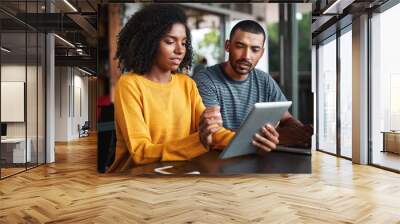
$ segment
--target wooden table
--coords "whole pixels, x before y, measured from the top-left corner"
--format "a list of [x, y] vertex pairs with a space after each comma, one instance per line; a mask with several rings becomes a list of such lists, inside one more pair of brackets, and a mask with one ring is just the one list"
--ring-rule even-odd
[[[132, 175], [166, 175], [155, 171], [157, 169], [166, 172], [172, 173], [172, 175], [194, 175], [192, 174], [186, 174], [192, 172], [199, 172], [200, 175], [210, 176], [225, 175], [248, 174], [260, 174], [283, 173], [311, 173], [311, 155], [298, 154], [282, 152], [271, 152], [263, 156], [254, 154], [222, 160], [218, 159], [219, 152], [215, 151], [211, 151], [189, 161], [173, 162], [159, 162], [135, 167], [128, 171], [127, 174]], [[165, 169], [169, 166], [173, 167], [169, 169]]]

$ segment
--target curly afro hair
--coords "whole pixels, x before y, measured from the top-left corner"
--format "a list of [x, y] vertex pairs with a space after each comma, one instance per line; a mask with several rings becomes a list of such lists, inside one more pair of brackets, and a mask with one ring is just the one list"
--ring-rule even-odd
[[179, 72], [190, 69], [193, 58], [193, 51], [191, 43], [191, 38], [190, 31], [186, 24], [187, 18], [183, 10], [177, 6], [166, 4], [151, 4], [145, 6], [134, 14], [120, 32], [118, 36], [118, 40], [116, 58], [119, 59], [119, 65], [123, 72], [133, 72], [139, 74], [143, 74], [151, 70], [162, 37], [171, 30], [173, 24], [180, 23], [185, 26], [187, 39], [186, 44], [186, 53], [178, 69]]

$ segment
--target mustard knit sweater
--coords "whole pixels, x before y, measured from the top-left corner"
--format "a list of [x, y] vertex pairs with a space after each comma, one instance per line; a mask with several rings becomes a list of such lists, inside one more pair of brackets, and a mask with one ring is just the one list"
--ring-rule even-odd
[[[171, 81], [167, 83], [159, 83], [149, 80], [142, 76], [132, 73], [128, 73], [121, 76], [117, 83], [115, 90], [115, 113], [116, 135], [117, 139], [115, 159], [108, 172], [122, 171], [131, 168], [136, 164], [144, 164], [159, 161], [172, 161], [187, 160], [200, 155], [208, 151], [200, 142], [198, 129], [200, 116], [205, 109], [195, 83], [191, 78], [186, 75], [180, 74], [172, 75]], [[227, 145], [235, 133], [225, 129], [220, 129], [213, 137], [213, 148], [222, 149]]]

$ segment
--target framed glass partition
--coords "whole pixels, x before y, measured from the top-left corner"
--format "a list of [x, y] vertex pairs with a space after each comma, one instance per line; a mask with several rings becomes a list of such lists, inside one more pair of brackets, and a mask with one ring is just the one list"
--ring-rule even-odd
[[351, 25], [342, 31], [340, 38], [340, 51], [339, 49], [340, 55], [340, 79], [339, 83], [340, 87], [340, 125], [340, 155], [348, 158], [352, 158], [352, 34]]
[[352, 70], [352, 25], [348, 18], [344, 18], [344, 25], [332, 35], [319, 43], [316, 48], [317, 94], [317, 149], [334, 155], [348, 159], [352, 159], [352, 81], [353, 77]]
[[318, 150], [325, 151], [331, 153], [336, 154], [337, 143], [336, 138], [337, 129], [336, 120], [336, 98], [337, 94], [336, 87], [337, 74], [336, 69], [336, 34], [319, 45], [317, 50], [318, 76], [318, 87], [317, 91], [318, 97], [317, 109], [318, 119], [318, 140]]
[[0, 148], [0, 179], [4, 178], [37, 166], [41, 164], [45, 163], [45, 94], [46, 90], [45, 79], [45, 60], [46, 56], [45, 47], [45, 34], [39, 30], [24, 22], [28, 13], [39, 13], [44, 11], [45, 1], [2, 1], [0, 4], [0, 40], [1, 54], [0, 61], [1, 103], [0, 107], [1, 115], [1, 124], [2, 134]]
[[27, 47], [27, 26], [16, 19], [8, 10], [13, 8], [18, 12], [26, 10], [26, 2], [19, 1], [14, 3], [8, 2], [2, 2], [0, 6], [2, 7], [1, 16], [3, 22], [6, 19], [13, 21], [15, 26], [11, 26], [6, 23], [1, 22], [1, 57], [0, 61], [1, 67], [0, 79], [1, 101], [0, 109], [1, 113], [2, 137], [0, 146], [1, 162], [1, 178], [9, 176], [26, 170], [27, 166], [27, 162], [30, 162], [30, 144], [27, 144], [26, 137], [26, 87], [27, 65], [28, 54]]
[[[1, 43], [2, 49], [1, 54], [1, 104], [0, 108], [1, 112], [2, 135], [1, 144], [1, 171], [2, 177], [8, 176], [25, 170], [27, 160], [30, 156], [29, 146], [26, 141], [26, 112], [25, 108], [26, 90], [26, 81], [27, 67], [26, 62], [27, 58], [26, 37], [26, 32], [2, 32], [1, 37]], [[28, 151], [26, 150], [28, 145]]]
[[371, 90], [370, 105], [370, 122], [371, 120], [370, 130], [371, 146], [370, 155], [372, 164], [383, 167], [395, 170], [400, 171], [400, 102], [399, 98], [400, 94], [400, 64], [398, 58], [398, 54], [400, 51], [400, 46], [399, 42], [400, 36], [400, 30], [395, 28], [400, 20], [400, 3], [384, 11], [373, 15], [371, 19], [371, 75], [370, 84]]

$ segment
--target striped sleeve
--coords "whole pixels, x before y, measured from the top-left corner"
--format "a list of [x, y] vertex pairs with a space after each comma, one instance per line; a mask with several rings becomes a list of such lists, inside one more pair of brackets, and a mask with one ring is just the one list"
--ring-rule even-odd
[[194, 81], [195, 81], [203, 102], [206, 107], [215, 106], [219, 106], [220, 104], [218, 98], [217, 89], [212, 81], [209, 76], [207, 69], [203, 69], [203, 70], [197, 73], [193, 76]]
[[274, 102], [287, 101], [287, 99], [283, 93], [279, 86], [272, 77], [268, 74], [266, 74], [266, 88], [267, 86], [266, 90], [265, 95], [266, 93], [266, 99], [268, 99], [268, 102]]

